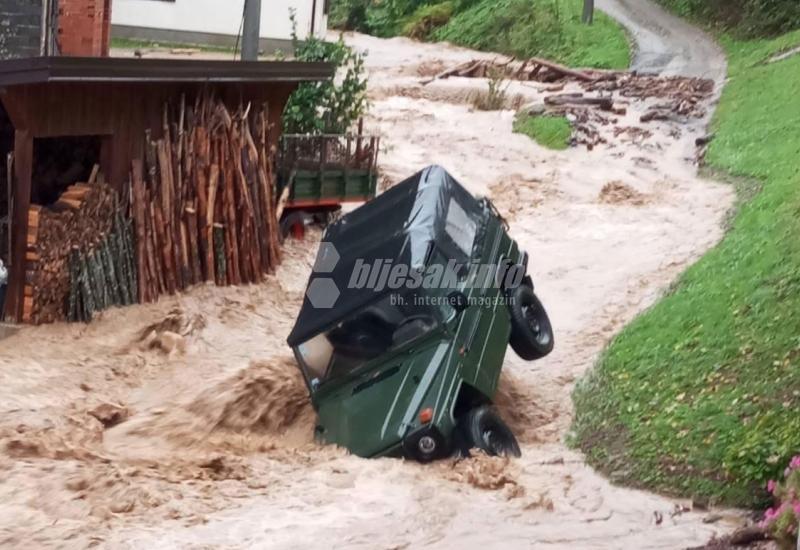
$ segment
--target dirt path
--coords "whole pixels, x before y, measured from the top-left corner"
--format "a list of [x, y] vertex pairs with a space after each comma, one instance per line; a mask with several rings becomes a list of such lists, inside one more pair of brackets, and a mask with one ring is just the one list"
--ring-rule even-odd
[[[550, 311], [557, 334], [557, 350], [544, 361], [528, 364], [508, 353], [500, 406], [521, 437], [524, 458], [513, 462], [487, 458], [425, 466], [393, 460], [363, 460], [311, 443], [313, 417], [283, 342], [297, 310], [314, 253], [314, 236], [288, 247], [286, 262], [275, 278], [258, 287], [223, 289], [204, 287], [157, 304], [109, 312], [89, 327], [61, 325], [23, 330], [0, 345], [0, 546], [142, 548], [494, 548], [679, 548], [698, 544], [736, 524], [735, 513], [708, 525], [702, 512], [683, 512], [677, 500], [615, 487], [588, 467], [563, 443], [572, 415], [570, 393], [575, 381], [591, 366], [610, 337], [659, 296], [683, 269], [722, 237], [721, 221], [733, 198], [730, 187], [696, 178], [693, 140], [704, 132], [705, 121], [647, 124], [653, 135], [642, 139], [604, 129], [609, 145], [554, 153], [511, 131], [513, 111], [473, 111], [465, 98], [487, 85], [482, 80], [452, 79], [421, 87], [420, 75], [483, 54], [402, 39], [382, 40], [357, 35], [346, 37], [357, 48], [370, 50], [372, 113], [369, 124], [384, 136], [384, 184], [392, 184], [430, 162], [444, 165], [475, 192], [489, 194], [510, 220], [513, 234], [529, 252], [537, 290]], [[632, 100], [618, 126], [638, 126], [638, 117], [652, 101]], [[537, 84], [515, 84], [508, 92], [539, 101], [544, 93]], [[129, 419], [107, 430], [96, 417], [113, 424], [109, 410]]]
[[607, 13], [628, 29], [636, 45], [632, 69], [643, 72], [661, 74], [668, 76], [677, 75], [711, 78], [720, 84], [726, 75], [726, 60], [721, 48], [708, 35], [681, 19], [671, 14], [651, 0], [596, 0], [597, 8]]

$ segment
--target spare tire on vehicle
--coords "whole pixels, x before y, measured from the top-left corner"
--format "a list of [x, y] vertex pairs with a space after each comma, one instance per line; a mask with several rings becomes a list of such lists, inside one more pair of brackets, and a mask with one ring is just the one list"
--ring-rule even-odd
[[553, 350], [554, 344], [554, 339], [552, 327], [546, 311], [530, 286], [523, 284], [509, 292], [509, 307], [512, 330], [510, 338], [511, 347], [522, 359], [530, 361], [543, 358]]

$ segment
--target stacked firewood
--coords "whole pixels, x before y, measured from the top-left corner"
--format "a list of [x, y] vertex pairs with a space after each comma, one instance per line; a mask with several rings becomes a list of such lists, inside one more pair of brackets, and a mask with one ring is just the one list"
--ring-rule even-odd
[[165, 105], [161, 139], [153, 140], [149, 131], [146, 136], [145, 161], [133, 161], [131, 177], [131, 217], [135, 223], [138, 290], [141, 302], [155, 301], [161, 293], [171, 294], [203, 281], [212, 281], [221, 286], [260, 282], [267, 273], [272, 273], [280, 260], [273, 180], [272, 152], [269, 146], [268, 110], [266, 106], [241, 105], [232, 113], [221, 100], [205, 93], [189, 106], [183, 97], [176, 105]]
[[94, 313], [114, 306], [130, 305], [138, 302], [137, 280], [134, 251], [135, 247], [132, 222], [124, 217], [121, 208], [117, 207], [114, 213], [113, 227], [111, 232], [103, 237], [91, 250], [83, 251], [77, 246], [73, 246], [69, 258], [70, 289], [67, 310], [67, 320], [72, 321], [91, 321]]
[[69, 252], [74, 249], [86, 253], [99, 245], [112, 229], [114, 217], [114, 193], [108, 185], [97, 183], [78, 183], [69, 187], [54, 204], [48, 207], [35, 205], [30, 208], [27, 238], [25, 294], [23, 308], [23, 320], [35, 324], [65, 319], [67, 311], [66, 305], [70, 290]]

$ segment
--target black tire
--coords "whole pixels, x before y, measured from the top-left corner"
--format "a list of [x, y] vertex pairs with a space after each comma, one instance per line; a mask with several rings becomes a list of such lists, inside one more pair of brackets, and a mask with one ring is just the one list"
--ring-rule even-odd
[[470, 411], [466, 414], [462, 424], [464, 438], [468, 447], [482, 450], [491, 456], [506, 456], [521, 457], [521, 451], [518, 443], [512, 431], [498, 415], [488, 406], [480, 406]]
[[510, 301], [509, 306], [512, 330], [510, 338], [511, 347], [520, 358], [529, 361], [540, 359], [546, 356], [553, 350], [554, 344], [553, 330], [548, 316], [545, 309], [530, 286], [523, 284], [509, 292]]

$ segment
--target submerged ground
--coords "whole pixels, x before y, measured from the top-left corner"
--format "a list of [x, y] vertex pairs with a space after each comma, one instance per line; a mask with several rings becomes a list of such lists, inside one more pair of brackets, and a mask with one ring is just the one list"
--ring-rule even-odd
[[[713, 534], [731, 529], [738, 516], [723, 512], [721, 520], [705, 524], [706, 512], [688, 511], [687, 503], [610, 485], [562, 442], [572, 419], [571, 393], [575, 380], [591, 368], [604, 345], [629, 320], [653, 303], [687, 265], [720, 240], [724, 215], [733, 202], [732, 188], [696, 177], [694, 140], [704, 134], [706, 121], [649, 123], [650, 138], [632, 140], [607, 128], [608, 145], [551, 152], [512, 130], [513, 111], [474, 111], [467, 98], [487, 83], [479, 79], [451, 79], [422, 86], [419, 80], [447, 66], [485, 55], [441, 45], [350, 35], [347, 42], [369, 52], [372, 110], [369, 127], [383, 136], [383, 186], [395, 183], [429, 163], [442, 164], [474, 192], [489, 195], [509, 220], [512, 233], [530, 253], [532, 276], [556, 328], [557, 350], [544, 361], [526, 364], [509, 352], [498, 406], [520, 436], [524, 457], [516, 462], [484, 458], [422, 466], [390, 459], [364, 460], [311, 443], [312, 413], [284, 342], [301, 300], [318, 233], [287, 246], [285, 263], [275, 278], [258, 287], [220, 289], [206, 286], [156, 304], [109, 312], [93, 325], [28, 328], [0, 343], [0, 545], [14, 546], [139, 548], [204, 547], [331, 548], [337, 544], [355, 548], [485, 547], [502, 543], [515, 548], [676, 548], [702, 544]], [[650, 101], [631, 100], [618, 125], [635, 126]], [[547, 87], [525, 82], [508, 90], [529, 100], [541, 99]]]

